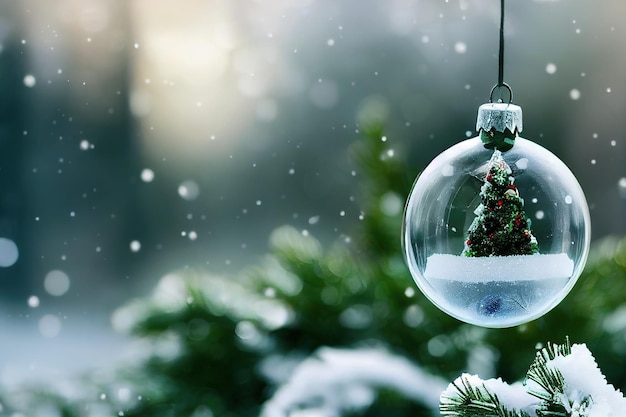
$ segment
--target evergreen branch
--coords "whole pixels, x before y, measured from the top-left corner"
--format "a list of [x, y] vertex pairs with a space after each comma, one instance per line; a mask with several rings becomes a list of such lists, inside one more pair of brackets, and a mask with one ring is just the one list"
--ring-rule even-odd
[[538, 384], [543, 391], [531, 389], [528, 390], [530, 394], [544, 401], [555, 401], [564, 391], [564, 379], [560, 371], [555, 369], [550, 369], [544, 366], [536, 366], [538, 367], [533, 367], [528, 371], [527, 378]]
[[[620, 411], [626, 406], [626, 400], [621, 393], [612, 386], [607, 384], [605, 377], [601, 374], [593, 357], [584, 345], [575, 345], [573, 350], [567, 338], [564, 344], [548, 343], [546, 347], [538, 351], [534, 360], [527, 374], [524, 391], [506, 384], [499, 380], [482, 380], [476, 376], [464, 374], [449, 385], [440, 398], [440, 414], [445, 417], [528, 417], [532, 415], [538, 417], [585, 417], [592, 414], [610, 417], [624, 414]], [[502, 394], [506, 407], [496, 393]]]
[[529, 417], [529, 414], [522, 410], [511, 410], [506, 408], [501, 402], [496, 393], [490, 391], [485, 384], [474, 386], [466, 374], [451, 383], [456, 392], [452, 393], [447, 391], [442, 394], [440, 405], [440, 412], [442, 416], [447, 417]]
[[548, 343], [546, 347], [537, 352], [536, 357], [527, 374], [527, 379], [536, 383], [541, 389], [528, 388], [528, 393], [542, 400], [542, 402], [535, 411], [538, 417], [570, 417], [574, 415], [587, 415], [581, 413], [591, 407], [592, 401], [591, 396], [585, 396], [580, 403], [575, 403], [567, 395], [565, 378], [560, 370], [549, 366], [549, 362], [559, 357], [564, 357], [570, 355], [572, 351], [569, 338], [566, 338], [565, 344], [560, 344]]
[[539, 385], [542, 390], [529, 389], [528, 392], [532, 395], [544, 401], [553, 401], [558, 403], [560, 398], [562, 398], [565, 392], [565, 381], [563, 376], [559, 370], [551, 368], [547, 366], [548, 362], [555, 359], [558, 356], [566, 356], [572, 353], [569, 338], [566, 338], [566, 342], [561, 345], [552, 343], [548, 343], [546, 347], [537, 352], [534, 362], [531, 365], [527, 375], [527, 379], [532, 381]]

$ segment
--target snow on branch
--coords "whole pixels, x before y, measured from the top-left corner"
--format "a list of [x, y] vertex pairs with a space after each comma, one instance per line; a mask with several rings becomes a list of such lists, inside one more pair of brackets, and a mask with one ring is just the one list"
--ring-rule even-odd
[[306, 359], [299, 365], [285, 384], [277, 390], [271, 399], [266, 402], [261, 417], [285, 417], [299, 415], [322, 417], [332, 417], [339, 416], [345, 411], [352, 411], [366, 408], [374, 402], [377, 390], [383, 388], [392, 390], [431, 409], [434, 415], [438, 408], [439, 396], [445, 385], [444, 381], [425, 372], [407, 359], [376, 348], [348, 350], [325, 347], [319, 349], [310, 357]]
[[474, 375], [464, 374], [449, 385], [441, 395], [440, 411], [442, 416], [472, 417], [476, 416], [503, 417], [527, 417], [531, 415], [528, 411], [538, 400], [527, 393], [521, 384], [508, 385], [500, 379], [482, 380]]
[[598, 367], [592, 354], [584, 344], [577, 344], [570, 346], [568, 339], [564, 345], [551, 344], [537, 352], [536, 358], [531, 365], [524, 382], [511, 385], [506, 384], [500, 379], [481, 380], [478, 376], [464, 374], [449, 385], [440, 398], [440, 407], [441, 415], [447, 417], [614, 417], [623, 416], [623, 411], [626, 407], [626, 400], [621, 392], [608, 383]]

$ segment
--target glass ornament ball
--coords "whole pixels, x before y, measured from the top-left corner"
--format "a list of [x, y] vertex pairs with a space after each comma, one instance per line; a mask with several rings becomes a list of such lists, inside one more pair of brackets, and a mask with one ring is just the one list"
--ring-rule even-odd
[[[519, 112], [519, 126], [501, 126], [492, 118], [483, 126], [479, 110], [478, 137], [464, 140], [441, 153], [424, 169], [415, 182], [406, 204], [403, 225], [403, 247], [409, 269], [417, 285], [427, 298], [443, 311], [462, 321], [485, 327], [499, 328], [516, 326], [540, 317], [560, 303], [574, 285], [584, 268], [590, 245], [590, 218], [585, 196], [575, 177], [565, 164], [548, 150], [533, 142], [516, 135], [521, 128], [521, 108]], [[488, 143], [494, 127], [508, 133], [508, 146], [494, 146]]]

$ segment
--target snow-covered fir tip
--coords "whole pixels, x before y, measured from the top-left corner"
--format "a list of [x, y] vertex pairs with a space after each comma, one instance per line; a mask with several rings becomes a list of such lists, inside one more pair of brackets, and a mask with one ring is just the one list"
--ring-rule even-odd
[[[546, 361], [545, 368], [554, 374], [561, 375], [563, 382], [563, 391], [560, 396], [559, 400], [570, 417], [614, 417], [623, 416], [626, 409], [626, 400], [620, 390], [608, 383], [605, 377], [601, 372], [592, 354], [585, 344], [576, 344], [571, 347], [571, 352], [566, 355], [557, 354], [554, 358]], [[530, 378], [527, 383], [528, 391], [537, 395], [554, 395]]]
[[584, 344], [576, 344], [570, 347], [569, 341], [562, 345], [550, 344], [538, 352], [524, 382], [511, 385], [507, 384], [500, 379], [483, 380], [475, 375], [463, 374], [448, 386], [440, 396], [440, 414], [445, 417], [612, 417], [623, 416], [626, 405], [626, 399], [620, 391], [608, 383], [598, 367], [592, 354]]

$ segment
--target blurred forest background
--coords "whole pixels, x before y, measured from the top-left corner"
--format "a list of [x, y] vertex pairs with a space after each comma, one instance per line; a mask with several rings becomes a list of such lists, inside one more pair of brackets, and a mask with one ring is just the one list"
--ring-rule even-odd
[[[188, 0], [181, 2], [137, 0], [0, 1], [0, 329], [3, 341], [0, 358], [0, 416], [26, 407], [32, 416], [83, 415], [90, 400], [90, 416], [115, 410], [126, 415], [175, 416], [254, 415], [309, 355], [324, 346], [351, 348], [379, 346], [414, 361], [431, 374], [449, 381], [468, 368], [514, 380], [521, 378], [537, 343], [571, 336], [574, 342], [587, 342], [616, 386], [626, 388], [624, 299], [626, 214], [626, 46], [625, 4], [620, 1], [512, 1], [507, 3], [505, 77], [524, 112], [524, 136], [553, 151], [572, 169], [585, 191], [591, 211], [595, 255], [572, 295], [546, 317], [521, 328], [491, 331], [463, 325], [437, 311], [419, 294], [403, 265], [399, 245], [401, 206], [415, 176], [441, 151], [474, 134], [476, 112], [497, 80], [498, 0], [344, 0]], [[383, 392], [380, 415], [421, 415], [427, 393], [403, 401]], [[88, 384], [58, 392], [58, 382], [89, 370]], [[334, 408], [361, 409], [373, 402], [362, 390], [353, 403]], [[24, 399], [14, 394], [25, 384], [44, 384]], [[118, 363], [132, 362], [134, 375], [118, 375]], [[318, 398], [306, 407], [325, 408], [328, 401]]]

